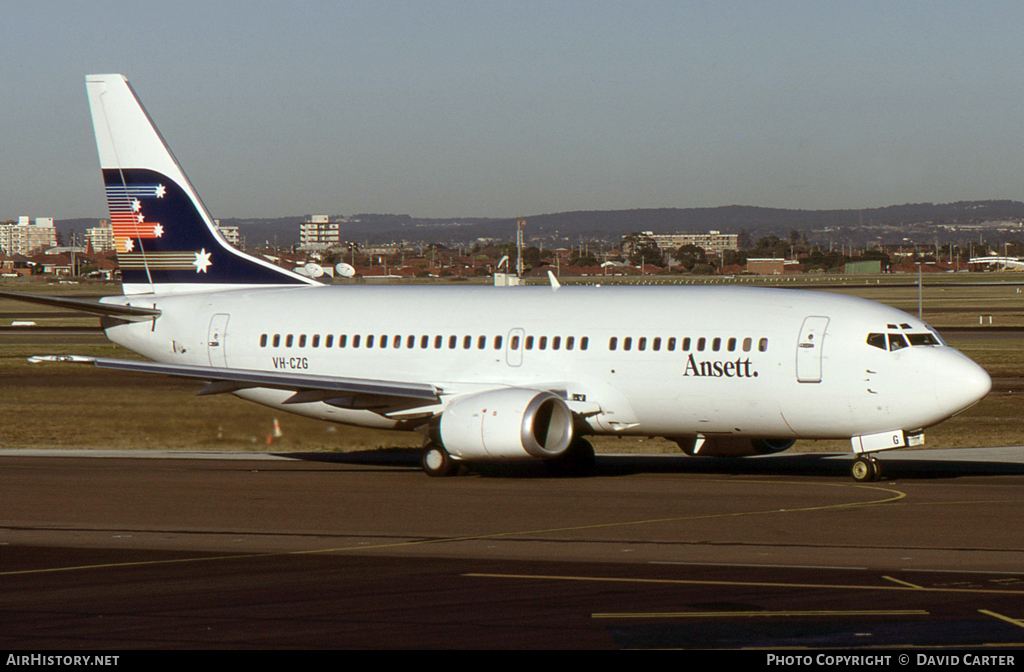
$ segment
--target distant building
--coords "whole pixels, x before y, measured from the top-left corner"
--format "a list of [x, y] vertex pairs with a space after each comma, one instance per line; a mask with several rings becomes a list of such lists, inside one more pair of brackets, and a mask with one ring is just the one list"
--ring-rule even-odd
[[57, 242], [56, 230], [51, 217], [38, 217], [33, 222], [29, 216], [20, 216], [17, 225], [12, 222], [0, 224], [0, 252], [10, 255], [19, 254], [27, 256], [35, 252], [56, 246]]
[[747, 258], [746, 272], [757, 275], [778, 275], [799, 272], [802, 267], [798, 261], [781, 259], [782, 258]]
[[301, 223], [298, 250], [302, 251], [321, 251], [333, 245], [340, 245], [341, 241], [340, 234], [340, 222], [331, 220], [327, 215], [313, 215], [306, 221]]
[[844, 274], [877, 274], [881, 273], [881, 260], [864, 260], [866, 261], [846, 262], [844, 270]]
[[87, 248], [97, 253], [115, 250], [115, 242], [113, 229], [108, 220], [100, 220], [99, 226], [86, 229], [85, 238]]
[[712, 230], [705, 233], [684, 233], [658, 234], [648, 231], [641, 233], [641, 239], [653, 241], [663, 252], [673, 252], [683, 246], [691, 245], [702, 248], [706, 253], [714, 255], [727, 250], [738, 250], [738, 234], [724, 234], [719, 231]]
[[238, 249], [242, 249], [240, 231], [238, 226], [229, 226], [221, 225], [219, 220], [215, 220], [216, 226], [220, 234], [224, 237], [227, 242]]

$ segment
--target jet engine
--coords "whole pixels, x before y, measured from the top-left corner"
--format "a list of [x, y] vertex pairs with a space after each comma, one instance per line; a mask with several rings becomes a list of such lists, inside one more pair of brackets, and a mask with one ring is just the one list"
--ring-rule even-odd
[[465, 460], [509, 460], [534, 458], [547, 459], [559, 456], [568, 449], [574, 438], [572, 414], [564, 400], [549, 392], [519, 388], [508, 388], [469, 396], [453, 400], [441, 415], [438, 429], [440, 442], [452, 456]]
[[696, 436], [698, 437], [678, 437], [673, 439], [687, 455], [733, 457], [756, 455], [763, 455], [781, 452], [791, 447], [796, 441], [791, 439], [756, 439], [729, 436], [711, 437]]

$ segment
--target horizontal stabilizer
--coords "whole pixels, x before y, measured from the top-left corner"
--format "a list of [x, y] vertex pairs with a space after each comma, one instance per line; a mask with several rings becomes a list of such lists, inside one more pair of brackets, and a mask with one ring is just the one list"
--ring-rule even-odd
[[32, 303], [64, 308], [103, 316], [107, 316], [129, 321], [142, 321], [149, 320], [161, 316], [161, 311], [157, 309], [102, 303], [92, 301], [62, 297], [44, 296], [18, 293], [14, 292], [0, 291], [0, 298], [5, 298]]

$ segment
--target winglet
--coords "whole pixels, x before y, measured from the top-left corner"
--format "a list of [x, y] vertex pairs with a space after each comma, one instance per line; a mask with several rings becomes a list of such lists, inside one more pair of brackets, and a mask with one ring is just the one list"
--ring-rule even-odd
[[551, 287], [553, 291], [557, 291], [561, 286], [557, 279], [552, 271], [549, 270], [547, 271], [550, 282]]

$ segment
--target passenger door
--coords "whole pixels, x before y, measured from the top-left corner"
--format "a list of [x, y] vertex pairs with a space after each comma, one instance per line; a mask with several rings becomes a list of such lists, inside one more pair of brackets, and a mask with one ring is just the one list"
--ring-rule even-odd
[[822, 379], [822, 365], [823, 343], [829, 318], [821, 316], [812, 316], [805, 319], [801, 328], [797, 346], [796, 361], [796, 371], [798, 383], [819, 383]]

